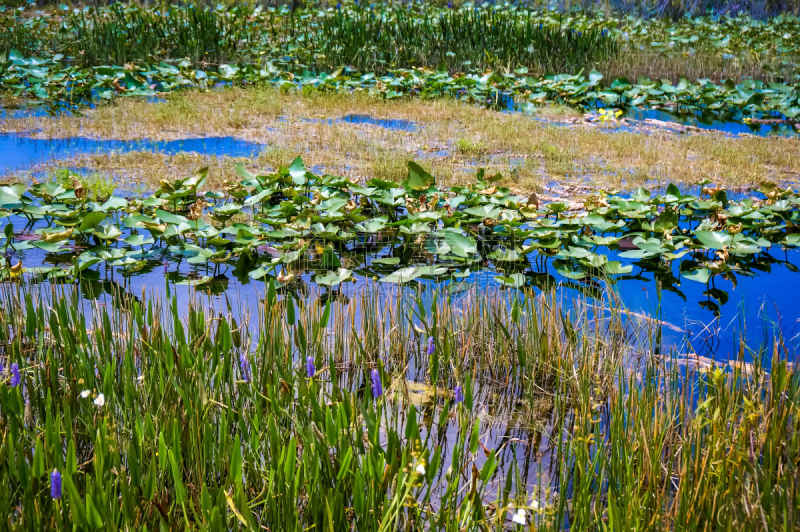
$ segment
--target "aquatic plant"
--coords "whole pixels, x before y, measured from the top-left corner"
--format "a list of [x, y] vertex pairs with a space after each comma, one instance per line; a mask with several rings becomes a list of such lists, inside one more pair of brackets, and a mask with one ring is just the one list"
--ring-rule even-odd
[[[162, 266], [169, 282], [214, 291], [216, 273], [230, 265], [246, 277], [263, 282], [276, 281], [282, 290], [303, 290], [302, 271], [315, 274], [307, 280], [335, 292], [346, 282], [373, 278], [383, 283], [410, 284], [426, 281], [449, 283], [457, 291], [470, 272], [489, 268], [499, 273], [491, 282], [506, 289], [549, 284], [548, 265], [569, 281], [591, 291], [598, 281], [612, 283], [633, 273], [634, 268], [657, 273], [660, 287], [680, 293], [681, 278], [708, 284], [717, 276], [736, 282], [736, 276], [761, 269], [771, 247], [797, 247], [799, 235], [792, 229], [800, 216], [800, 194], [765, 182], [748, 199], [732, 200], [724, 190], [702, 181], [699, 196], [670, 185], [656, 196], [641, 188], [626, 196], [602, 189], [581, 204], [540, 203], [536, 197], [524, 198], [499, 185], [502, 175], [487, 176], [481, 169], [469, 186], [441, 187], [421, 166], [409, 161], [407, 178], [399, 184], [374, 178], [360, 185], [338, 176], [313, 174], [299, 158], [272, 174], [252, 174], [239, 165], [240, 182], [227, 182], [223, 191], [204, 190], [206, 168], [191, 177], [162, 182], [159, 190], [145, 200], [113, 196], [104, 202], [91, 201], [82, 190], [50, 182], [0, 187], [0, 207], [6, 223], [0, 245], [7, 253], [0, 264], [0, 278], [37, 280], [82, 279], [95, 267], [131, 276]], [[192, 278], [169, 270], [167, 259], [206, 266], [207, 275]], [[69, 257], [45, 266], [14, 260], [15, 253], [39, 251], [46, 257]], [[439, 343], [430, 335], [425, 351], [433, 356]], [[715, 289], [719, 300], [728, 298]]]
[[452, 71], [479, 69], [527, 68], [540, 73], [575, 73], [606, 62], [618, 54], [617, 40], [604, 28], [602, 20], [573, 26], [568, 21], [545, 20], [536, 12], [527, 10], [481, 9], [440, 10], [424, 9], [420, 11], [394, 8], [390, 7], [360, 6], [318, 13], [316, 17], [292, 17], [288, 29], [290, 38], [306, 43], [306, 50], [298, 49], [301, 61], [320, 70], [332, 70], [342, 65], [349, 65], [359, 70], [380, 73], [392, 68], [435, 67]]
[[[172, 298], [127, 297], [122, 305], [82, 306], [72, 285], [44, 288], [3, 284], [0, 311], [0, 357], [24, 356], [30, 369], [26, 388], [0, 385], [0, 468], [5, 481], [0, 489], [0, 514], [9, 529], [118, 528], [250, 529], [454, 530], [511, 529], [522, 521], [541, 530], [594, 529], [600, 521], [614, 531], [642, 522], [678, 529], [713, 526], [760, 530], [795, 526], [800, 458], [796, 419], [800, 399], [800, 380], [776, 343], [774, 349], [743, 345], [733, 362], [653, 355], [653, 329], [633, 330], [617, 307], [600, 313], [579, 305], [566, 312], [552, 296], [527, 294], [517, 304], [480, 294], [460, 301], [421, 292], [386, 306], [368, 292], [349, 305], [285, 297], [268, 287], [253, 323]], [[292, 369], [292, 362], [310, 353], [329, 363], [312, 383]], [[429, 330], [443, 331], [443, 349], [432, 356], [409, 349]], [[252, 386], [241, 386], [236, 366], [243, 354], [252, 358]], [[364, 387], [376, 374], [380, 386], [380, 402], [365, 397]], [[463, 402], [454, 410], [459, 395], [449, 396], [455, 382], [463, 382]], [[57, 470], [64, 489], [61, 498], [53, 498], [54, 480]]]
[[[0, 90], [8, 94], [47, 101], [80, 105], [121, 95], [140, 96], [188, 88], [208, 89], [219, 84], [271, 83], [283, 87], [301, 86], [308, 90], [349, 90], [358, 87], [392, 98], [404, 96], [457, 97], [500, 108], [533, 105], [547, 100], [584, 108], [602, 107], [659, 106], [686, 112], [736, 110], [748, 116], [775, 112], [791, 120], [799, 115], [796, 63], [800, 52], [795, 36], [800, 29], [797, 17], [778, 17], [765, 21], [742, 17], [711, 17], [679, 21], [565, 14], [510, 6], [489, 5], [444, 9], [428, 4], [346, 5], [339, 9], [264, 9], [238, 5], [233, 7], [175, 6], [166, 9], [119, 4], [59, 12], [58, 17], [0, 14], [0, 29], [6, 33], [0, 52]], [[637, 79], [642, 73], [659, 80]], [[595, 69], [606, 73], [607, 84]]]

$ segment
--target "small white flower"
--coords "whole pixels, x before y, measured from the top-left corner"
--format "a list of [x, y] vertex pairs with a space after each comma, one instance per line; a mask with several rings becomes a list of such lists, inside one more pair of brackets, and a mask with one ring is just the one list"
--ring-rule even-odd
[[425, 475], [426, 471], [424, 464], [420, 463], [415, 469], [417, 473], [418, 473], [421, 475]]
[[105, 399], [103, 394], [101, 392], [93, 402], [96, 406], [101, 407], [105, 404]]
[[87, 389], [80, 392], [79, 397], [84, 399], [88, 397], [90, 395], [91, 391]]
[[513, 522], [520, 525], [526, 525], [526, 511], [520, 507], [513, 516], [512, 519]]
[[531, 507], [534, 509], [538, 509], [539, 507], [539, 501], [534, 499], [531, 504]]

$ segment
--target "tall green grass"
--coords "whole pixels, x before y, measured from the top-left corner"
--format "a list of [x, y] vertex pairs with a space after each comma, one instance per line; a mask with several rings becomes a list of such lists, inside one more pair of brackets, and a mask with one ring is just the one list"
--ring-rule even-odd
[[322, 71], [350, 64], [361, 71], [384, 71], [391, 68], [406, 68], [410, 66], [444, 67], [451, 71], [492, 68], [509, 71], [522, 66], [536, 72], [559, 73], [587, 70], [616, 56], [618, 49], [617, 42], [600, 23], [577, 28], [551, 21], [544, 21], [537, 12], [525, 10], [416, 10], [358, 8], [338, 9], [333, 13], [313, 19], [308, 17], [292, 17], [289, 35], [309, 42], [307, 62], [319, 65]]
[[363, 71], [384, 72], [388, 69], [415, 66], [437, 67], [443, 65], [452, 70], [525, 67], [540, 72], [577, 72], [615, 57], [618, 51], [616, 39], [605, 29], [602, 20], [573, 27], [570, 18], [545, 20], [538, 11], [480, 9], [446, 10], [418, 7], [411, 10], [397, 3], [374, 8], [352, 5], [342, 9], [297, 12], [267, 11], [244, 4], [226, 7], [156, 5], [150, 8], [117, 3], [106, 7], [61, 12], [58, 24], [50, 17], [18, 18], [0, 17], [0, 30], [3, 36], [2, 53], [15, 48], [27, 56], [60, 54], [82, 65], [123, 64], [130, 61], [188, 60], [193, 64], [225, 62], [257, 62], [263, 58], [285, 60], [326, 71], [348, 65]]
[[[733, 530], [792, 530], [798, 528], [800, 444], [797, 427], [800, 380], [776, 346], [768, 367], [757, 353], [749, 369], [696, 371], [646, 352], [657, 331], [635, 328], [620, 311], [576, 302], [565, 308], [554, 295], [499, 298], [477, 293], [457, 299], [418, 292], [386, 302], [370, 291], [355, 296], [349, 305], [290, 302], [269, 286], [255, 316], [227, 302], [216, 309], [178, 299], [123, 295], [100, 304], [81, 302], [71, 285], [48, 289], [4, 284], [0, 314], [0, 359], [5, 367], [0, 383], [0, 510], [6, 530], [42, 529], [343, 530], [521, 530], [512, 517], [540, 530]], [[53, 469], [63, 476], [63, 496], [54, 500], [51, 491]], [[384, 394], [372, 397], [371, 371], [379, 373]], [[456, 385], [463, 391], [464, 403], [455, 403]], [[19, 383], [8, 367], [19, 364]], [[308, 377], [308, 356], [314, 363], [314, 376]]]
[[195, 63], [205, 61], [219, 62], [231, 60], [248, 61], [257, 56], [257, 46], [260, 42], [261, 28], [252, 22], [253, 8], [246, 5], [217, 9], [203, 5], [184, 7], [164, 5], [148, 9], [135, 6], [127, 6], [117, 3], [102, 10], [86, 9], [78, 15], [73, 14], [65, 17], [61, 29], [67, 36], [58, 48], [61, 53], [78, 59], [85, 64], [121, 64], [136, 60], [153, 60], [162, 58], [187, 59]]

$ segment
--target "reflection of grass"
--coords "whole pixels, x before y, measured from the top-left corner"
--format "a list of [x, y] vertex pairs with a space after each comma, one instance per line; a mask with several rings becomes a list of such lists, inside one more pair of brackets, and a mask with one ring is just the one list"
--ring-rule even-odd
[[[393, 300], [372, 290], [325, 294], [334, 299], [328, 308], [316, 299], [286, 297], [303, 284], [297, 280], [277, 294], [269, 292], [249, 309], [232, 307], [226, 299], [218, 310], [119, 293], [84, 313], [69, 283], [45, 300], [35, 300], [27, 289], [7, 284], [0, 295], [0, 329], [8, 332], [11, 370], [3, 374], [1, 440], [10, 452], [0, 454], [7, 489], [0, 491], [0, 505], [21, 526], [35, 519], [42, 529], [58, 529], [64, 520], [82, 522], [85, 515], [73, 508], [91, 493], [96, 516], [115, 515], [117, 525], [154, 528], [168, 515], [189, 529], [208, 521], [245, 522], [247, 528], [306, 531], [323, 518], [331, 530], [375, 530], [389, 522], [392, 530], [446, 529], [456, 515], [460, 530], [501, 530], [508, 522], [507, 508], [538, 530], [592, 530], [605, 519], [615, 530], [617, 516], [632, 525], [657, 522], [655, 529], [710, 529], [773, 530], [785, 523], [797, 506], [796, 483], [800, 453], [795, 418], [800, 402], [797, 373], [785, 362], [719, 365], [697, 356], [655, 356], [656, 321], [634, 327], [617, 306], [562, 300], [551, 294], [480, 291], [435, 300], [428, 290]], [[51, 471], [58, 470], [65, 485], [61, 501], [48, 497]], [[372, 379], [381, 381], [382, 395], [373, 399]], [[9, 457], [27, 457], [33, 448], [37, 458], [10, 463]], [[457, 385], [466, 401], [454, 405]], [[21, 500], [38, 500], [22, 512]], [[13, 385], [17, 370], [24, 385]]]
[[[714, 134], [678, 134], [652, 129], [646, 135], [636, 132], [610, 132], [603, 128], [581, 125], [570, 127], [552, 125], [517, 114], [498, 113], [451, 101], [379, 101], [360, 94], [305, 95], [258, 88], [246, 90], [235, 89], [205, 93], [194, 92], [171, 95], [166, 103], [148, 104], [123, 99], [78, 117], [7, 120], [4, 127], [13, 130], [42, 129], [41, 135], [68, 136], [78, 134], [118, 138], [182, 138], [201, 135], [234, 136], [264, 143], [269, 146], [253, 164], [270, 169], [289, 162], [299, 154], [310, 164], [323, 166], [326, 172], [361, 179], [378, 175], [393, 180], [401, 179], [407, 159], [424, 159], [423, 164], [438, 169], [443, 179], [455, 179], [479, 165], [510, 177], [506, 184], [521, 191], [536, 190], [543, 181], [590, 180], [599, 187], [670, 181], [692, 183], [705, 178], [726, 186], [749, 185], [766, 179], [785, 180], [800, 174], [796, 139], [730, 138]], [[85, 161], [90, 168], [133, 176], [152, 183], [165, 176], [172, 178], [187, 174], [205, 162], [194, 156], [163, 157], [158, 154], [91, 156]], [[368, 114], [381, 119], [405, 119], [416, 123], [416, 131], [395, 131], [372, 125], [361, 125], [332, 121], [347, 114]], [[539, 117], [557, 120], [575, 117], [575, 111], [548, 105], [539, 111]], [[229, 172], [233, 165], [224, 158], [208, 163]], [[514, 163], [524, 158], [525, 165]]]

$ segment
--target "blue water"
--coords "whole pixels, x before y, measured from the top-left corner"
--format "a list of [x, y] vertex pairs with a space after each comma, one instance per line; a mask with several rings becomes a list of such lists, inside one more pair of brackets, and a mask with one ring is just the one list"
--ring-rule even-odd
[[403, 119], [381, 119], [373, 117], [369, 115], [359, 114], [351, 114], [338, 118], [316, 119], [308, 119], [309, 122], [322, 122], [331, 125], [335, 123], [348, 123], [362, 125], [371, 125], [391, 130], [412, 132], [416, 130], [416, 125], [411, 121]]
[[[727, 113], [719, 114], [711, 112], [701, 113], [685, 113], [679, 114], [657, 109], [649, 109], [629, 108], [623, 116], [634, 121], [642, 121], [646, 119], [652, 119], [700, 128], [706, 130], [720, 131], [735, 136], [746, 134], [761, 136], [775, 136], [796, 137], [800, 136], [800, 131], [788, 123], [774, 124], [747, 124], [741, 120], [741, 116], [734, 113]], [[503, 112], [518, 112], [520, 109], [510, 93], [500, 93], [495, 101], [487, 102]], [[634, 128], [621, 126], [610, 131], [630, 131]], [[550, 122], [559, 125], [572, 125], [572, 124], [556, 122]], [[779, 118], [766, 114], [761, 118]]]
[[625, 115], [629, 119], [641, 121], [647, 119], [651, 119], [691, 126], [706, 130], [712, 130], [721, 131], [736, 136], [744, 134], [749, 134], [759, 136], [776, 136], [797, 137], [800, 133], [789, 124], [748, 124], [736, 119], [721, 120], [714, 115], [677, 114], [662, 110], [630, 108]]
[[24, 170], [36, 164], [69, 158], [82, 154], [96, 154], [101, 153], [143, 151], [174, 155], [179, 153], [190, 152], [208, 156], [254, 157], [265, 145], [230, 137], [213, 137], [184, 139], [168, 141], [140, 140], [102, 140], [79, 137], [73, 137], [61, 139], [42, 139], [26, 137], [13, 134], [0, 134], [0, 173], [16, 170]]
[[362, 124], [373, 125], [392, 130], [411, 131], [415, 131], [416, 128], [413, 122], [405, 119], [377, 119], [369, 115], [355, 114], [350, 114], [341, 118], [342, 122], [357, 124]]

